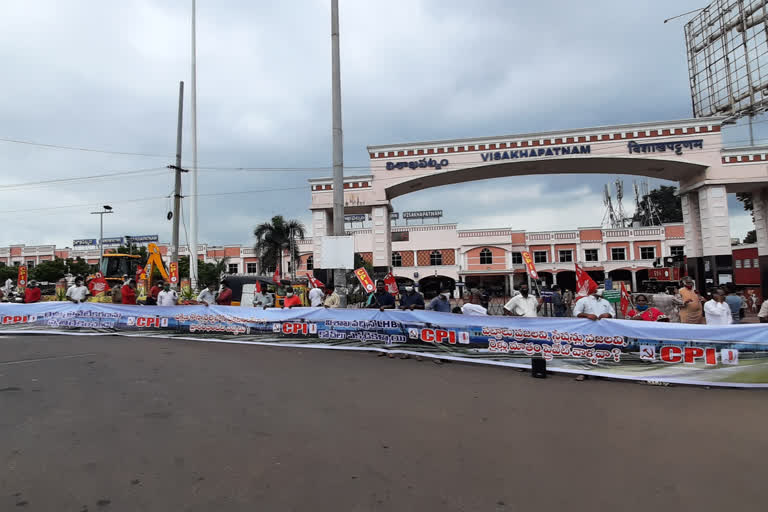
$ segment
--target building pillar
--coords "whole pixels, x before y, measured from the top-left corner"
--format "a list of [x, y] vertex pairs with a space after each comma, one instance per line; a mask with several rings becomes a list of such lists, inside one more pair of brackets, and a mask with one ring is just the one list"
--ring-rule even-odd
[[637, 286], [637, 282], [636, 271], [632, 270], [631, 271], [631, 275], [632, 293], [637, 293], [638, 291]]
[[687, 258], [687, 274], [697, 282], [697, 287], [700, 291], [704, 284], [704, 268], [702, 248], [701, 220], [699, 204], [699, 193], [696, 191], [686, 193], [681, 196], [681, 202], [683, 217], [685, 237], [685, 254]]
[[322, 258], [322, 237], [333, 234], [332, 214], [330, 210], [312, 210], [312, 248], [314, 267], [318, 269], [325, 269]]
[[554, 270], [552, 273], [553, 279], [552, 286], [558, 285], [557, 284], [557, 274]]
[[719, 186], [706, 186], [699, 190], [699, 208], [701, 231], [701, 243], [703, 259], [703, 271], [704, 283], [697, 283], [701, 286], [700, 290], [705, 290], [709, 287], [720, 285], [721, 276], [731, 276], [725, 278], [723, 283], [732, 281], [733, 269], [730, 228], [727, 200], [726, 186]]
[[373, 261], [374, 271], [381, 272], [387, 272], [391, 265], [391, 244], [392, 242], [390, 220], [390, 205], [374, 206], [371, 211], [373, 240]]
[[752, 193], [753, 203], [753, 216], [756, 233], [759, 263], [762, 297], [768, 297], [768, 188], [763, 188]]

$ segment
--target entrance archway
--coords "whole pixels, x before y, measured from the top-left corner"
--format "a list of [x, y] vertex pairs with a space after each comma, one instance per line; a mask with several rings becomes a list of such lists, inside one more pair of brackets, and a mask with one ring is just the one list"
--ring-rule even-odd
[[[378, 269], [387, 269], [391, 264], [390, 200], [412, 192], [440, 186], [502, 177], [543, 174], [625, 174], [679, 181], [684, 220], [686, 253], [689, 271], [703, 287], [705, 276], [717, 282], [719, 272], [730, 272], [731, 265], [727, 194], [751, 187], [767, 193], [759, 196], [759, 207], [768, 211], [768, 177], [760, 170], [768, 156], [768, 151], [762, 150], [750, 155], [743, 154], [744, 150], [724, 150], [721, 133], [722, 118], [702, 118], [655, 123], [647, 123], [473, 139], [433, 141], [368, 147], [372, 171], [370, 175], [345, 177], [345, 214], [371, 214], [373, 243], [373, 266]], [[322, 252], [320, 240], [330, 232], [333, 190], [331, 178], [310, 179], [312, 191], [313, 230], [316, 255]], [[758, 236], [768, 269], [768, 225], [758, 227]]]
[[446, 276], [436, 275], [438, 276], [429, 276], [424, 278], [419, 281], [419, 291], [423, 294], [425, 299], [431, 299], [438, 295], [443, 288], [451, 289], [452, 295], [455, 288], [455, 280]]

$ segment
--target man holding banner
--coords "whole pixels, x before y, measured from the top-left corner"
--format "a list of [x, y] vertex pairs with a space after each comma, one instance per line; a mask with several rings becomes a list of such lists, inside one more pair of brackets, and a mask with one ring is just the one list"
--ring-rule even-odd
[[538, 312], [541, 308], [544, 302], [543, 298], [539, 298], [529, 295], [529, 288], [527, 283], [522, 283], [519, 288], [520, 294], [509, 300], [504, 306], [504, 311], [505, 315], [511, 315], [516, 316], [536, 318]]
[[590, 295], [579, 300], [576, 304], [573, 311], [573, 316], [580, 318], [587, 318], [591, 320], [597, 320], [605, 318], [615, 318], [615, 311], [611, 303], [603, 298], [604, 289], [597, 289]]

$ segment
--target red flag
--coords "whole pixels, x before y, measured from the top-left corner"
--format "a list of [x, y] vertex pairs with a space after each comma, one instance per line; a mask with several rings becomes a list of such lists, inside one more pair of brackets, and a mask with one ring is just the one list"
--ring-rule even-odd
[[324, 289], [325, 287], [324, 283], [323, 283], [318, 279], [309, 273], [306, 273], [310, 287], [311, 288], [317, 288]]
[[577, 291], [576, 295], [580, 297], [586, 296], [591, 294], [598, 289], [598, 285], [589, 275], [589, 274], [576, 264], [574, 264], [577, 281]]
[[535, 268], [534, 262], [529, 252], [523, 250], [522, 257], [527, 268], [528, 272], [532, 280], [538, 280], [538, 274]]
[[28, 272], [27, 266], [23, 265], [18, 267], [17, 290], [18, 293], [24, 293], [27, 286], [27, 282]]
[[371, 293], [375, 290], [375, 286], [369, 275], [364, 267], [362, 267], [355, 270], [354, 273], [363, 287], [367, 293]]
[[280, 270], [279, 261], [273, 276], [273, 282], [280, 284]]
[[255, 283], [255, 293], [262, 293], [262, 291], [260, 281], [257, 280]]
[[394, 277], [391, 272], [385, 276], [384, 281], [386, 288], [389, 293], [394, 295], [398, 293], [398, 288], [395, 277]]
[[621, 282], [621, 291], [620, 308], [623, 316], [626, 317], [628, 316], [629, 309], [632, 304], [631, 296], [627, 291], [624, 282]]

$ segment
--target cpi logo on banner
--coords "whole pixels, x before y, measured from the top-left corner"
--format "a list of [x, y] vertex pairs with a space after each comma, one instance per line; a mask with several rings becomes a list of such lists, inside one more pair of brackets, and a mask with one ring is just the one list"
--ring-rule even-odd
[[160, 317], [128, 317], [126, 322], [128, 326], [134, 326], [138, 328], [159, 328], [168, 327], [168, 318]]
[[295, 335], [300, 334], [305, 335], [317, 333], [317, 325], [310, 323], [292, 323], [289, 322], [285, 323], [277, 323], [273, 324], [273, 332], [291, 335]]
[[528, 251], [522, 251], [522, 257], [526, 265], [529, 274], [532, 279], [537, 280], [538, 276], [532, 257]]
[[37, 320], [37, 316], [31, 315], [18, 315], [14, 316], [2, 316], [2, 324], [5, 325], [17, 324], [26, 323], [32, 323]]
[[375, 286], [364, 266], [355, 270], [354, 273], [365, 290], [366, 292], [371, 293], [375, 290]]
[[457, 342], [461, 344], [469, 344], [469, 333], [461, 331], [459, 332], [441, 329], [431, 329], [427, 328], [419, 330], [412, 328], [409, 331], [409, 337], [413, 339], [419, 339], [422, 341], [430, 343], [443, 343], [456, 344]]

